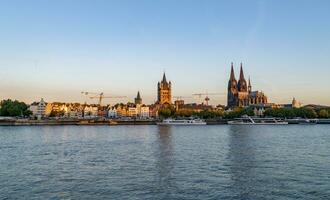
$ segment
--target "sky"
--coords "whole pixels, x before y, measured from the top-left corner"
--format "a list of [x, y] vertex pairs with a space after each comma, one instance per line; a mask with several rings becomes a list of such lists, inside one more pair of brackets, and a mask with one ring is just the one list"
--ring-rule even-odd
[[85, 102], [96, 103], [96, 100], [88, 100], [81, 91], [104, 92], [106, 96], [128, 96], [123, 99], [106, 99], [105, 103], [133, 101], [134, 97], [139, 90], [145, 104], [155, 102], [157, 95], [157, 82], [161, 80], [163, 72], [172, 83], [172, 95], [186, 97], [186, 102], [202, 102], [198, 97], [192, 97], [192, 93], [223, 93], [223, 95], [210, 96], [211, 104], [226, 104], [226, 95], [230, 69], [230, 62], [234, 63], [237, 79], [239, 75], [239, 66], [242, 61], [246, 79], [250, 76], [253, 89], [265, 92], [271, 103], [290, 103], [293, 97], [304, 104], [317, 104], [330, 105], [330, 0], [271, 0], [257, 1], [234, 0], [230, 1], [214, 0], [122, 0], [115, 1], [107, 0], [0, 0], [0, 99], [12, 98], [30, 103], [44, 98], [48, 102], [56, 101], [69, 102]]

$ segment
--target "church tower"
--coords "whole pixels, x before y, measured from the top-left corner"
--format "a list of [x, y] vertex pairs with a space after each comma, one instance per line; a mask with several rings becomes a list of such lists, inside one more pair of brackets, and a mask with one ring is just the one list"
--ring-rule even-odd
[[244, 75], [242, 64], [241, 62], [240, 69], [240, 77], [238, 83], [238, 91], [241, 92], [248, 92], [247, 85]]
[[158, 100], [157, 102], [162, 105], [167, 104], [172, 104], [171, 97], [172, 97], [171, 92], [171, 81], [167, 82], [165, 72], [163, 75], [163, 78], [161, 82], [158, 82]]
[[230, 107], [235, 107], [237, 104], [237, 97], [238, 93], [237, 82], [235, 77], [233, 63], [231, 63], [231, 71], [230, 78], [228, 83], [228, 87], [227, 102], [227, 106]]
[[140, 95], [140, 93], [138, 90], [137, 97], [133, 100], [135, 100], [135, 104], [138, 105], [138, 104], [142, 104], [142, 99]]

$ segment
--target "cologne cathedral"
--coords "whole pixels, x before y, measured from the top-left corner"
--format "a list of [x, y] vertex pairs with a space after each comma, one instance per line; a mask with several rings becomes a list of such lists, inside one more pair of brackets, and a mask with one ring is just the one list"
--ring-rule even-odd
[[237, 81], [235, 77], [233, 63], [231, 65], [231, 72], [229, 81], [228, 85], [227, 104], [228, 107], [242, 107], [259, 104], [266, 104], [268, 100], [264, 93], [259, 91], [252, 91], [252, 87], [251, 85], [250, 78], [248, 85], [245, 79], [242, 64], [241, 62], [239, 80]]

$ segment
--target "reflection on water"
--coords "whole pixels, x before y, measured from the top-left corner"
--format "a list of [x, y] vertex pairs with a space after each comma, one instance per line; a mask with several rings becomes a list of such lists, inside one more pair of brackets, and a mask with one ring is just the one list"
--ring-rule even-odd
[[229, 170], [231, 177], [232, 183], [230, 188], [237, 198], [242, 199], [250, 199], [256, 195], [253, 191], [254, 186], [255, 188], [256, 179], [258, 175], [256, 170], [257, 164], [255, 158], [256, 154], [255, 150], [254, 138], [254, 134], [250, 127], [246, 126], [229, 126], [229, 148], [227, 157], [229, 162]]
[[156, 168], [158, 169], [158, 173], [157, 180], [158, 186], [157, 186], [160, 191], [161, 189], [163, 193], [169, 193], [168, 189], [172, 188], [175, 184], [172, 178], [172, 170], [174, 166], [174, 162], [172, 138], [172, 127], [170, 126], [158, 126], [157, 129], [158, 133], [157, 138], [157, 144], [159, 145], [156, 157], [157, 161]]

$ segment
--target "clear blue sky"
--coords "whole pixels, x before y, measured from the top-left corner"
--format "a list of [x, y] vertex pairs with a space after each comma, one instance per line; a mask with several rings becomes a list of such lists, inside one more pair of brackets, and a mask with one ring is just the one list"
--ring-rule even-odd
[[[129, 96], [130, 101], [139, 89], [145, 102], [149, 103], [156, 99], [156, 85], [165, 69], [168, 79], [173, 82], [173, 96], [188, 96], [197, 92], [226, 92], [230, 69], [230, 63], [234, 62], [238, 76], [239, 63], [243, 62], [246, 77], [251, 76], [253, 89], [265, 91], [271, 102], [282, 103], [289, 103], [293, 97], [304, 103], [330, 104], [330, 0], [305, 0], [242, 1], [199, 0], [130, 1], [120, 0], [116, 1], [104, 0], [56, 0], [52, 1], [0, 0], [0, 98], [13, 98], [29, 102], [45, 97], [46, 101], [86, 101], [79, 93], [84, 90], [91, 91], [102, 91], [108, 94]], [[225, 103], [226, 96], [213, 96], [211, 104]]]

